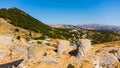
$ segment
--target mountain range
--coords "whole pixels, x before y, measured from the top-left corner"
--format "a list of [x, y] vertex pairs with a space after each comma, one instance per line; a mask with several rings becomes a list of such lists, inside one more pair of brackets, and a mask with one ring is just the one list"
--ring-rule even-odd
[[113, 25], [109, 25], [99, 24], [93, 23], [95, 24], [87, 24], [81, 25], [77, 25], [63, 24], [52, 24], [49, 26], [56, 28], [71, 28], [82, 29], [80, 28], [84, 29], [97, 30], [107, 30], [116, 31], [120, 31], [120, 26]]
[[88, 24], [84, 25], [77, 25], [82, 28], [87, 29], [100, 30], [109, 30], [116, 31], [120, 31], [120, 26], [113, 25], [109, 25], [99, 24]]

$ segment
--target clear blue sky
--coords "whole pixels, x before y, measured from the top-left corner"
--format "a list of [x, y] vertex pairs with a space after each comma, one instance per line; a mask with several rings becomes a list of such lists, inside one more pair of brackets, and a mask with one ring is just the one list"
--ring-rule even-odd
[[73, 25], [82, 24], [98, 23], [101, 24], [107, 24], [120, 25], [120, 0], [0, 0], [0, 8], [7, 8], [16, 7], [26, 12], [32, 16], [38, 19], [44, 23], [49, 24], [53, 23], [70, 24], [75, 24]]

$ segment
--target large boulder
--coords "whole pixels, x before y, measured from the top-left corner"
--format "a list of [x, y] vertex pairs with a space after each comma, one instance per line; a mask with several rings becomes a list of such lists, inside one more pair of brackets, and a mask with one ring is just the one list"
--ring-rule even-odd
[[59, 40], [57, 46], [57, 53], [61, 55], [64, 54], [68, 53], [70, 46], [70, 42], [66, 40]]
[[93, 64], [94, 64], [94, 68], [104, 68], [102, 67], [109, 68], [114, 68], [118, 66], [118, 64], [117, 66], [118, 61], [116, 57], [108, 53], [103, 53], [105, 54], [102, 53], [98, 55], [93, 59], [95, 60], [92, 60]]
[[78, 39], [77, 42], [76, 54], [77, 52], [76, 56], [78, 57], [81, 57], [85, 55], [87, 51], [91, 48], [91, 40], [87, 39]]

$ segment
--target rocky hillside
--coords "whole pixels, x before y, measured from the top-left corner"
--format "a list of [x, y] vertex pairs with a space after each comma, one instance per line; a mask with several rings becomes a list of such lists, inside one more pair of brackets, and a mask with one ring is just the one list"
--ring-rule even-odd
[[[50, 29], [50, 27], [49, 27], [36, 19], [29, 15], [23, 11], [20, 10], [16, 8], [12, 8], [8, 9], [3, 8], [1, 9], [0, 10], [0, 17], [1, 17], [9, 21], [9, 23], [14, 25], [15, 26], [21, 27], [29, 30], [33, 30], [34, 31], [43, 33], [43, 32], [47, 30], [49, 31]], [[44, 30], [43, 29], [44, 27]]]
[[[78, 40], [78, 41], [76, 46], [69, 46], [69, 41], [65, 40], [62, 40], [58, 41], [59, 43], [57, 48], [53, 46], [49, 46], [41, 44], [40, 46], [35, 45], [34, 48], [35, 46], [35, 51], [32, 52], [34, 56], [30, 59], [29, 60], [31, 61], [26, 61], [26, 60], [22, 62], [19, 66], [21, 68], [23, 67], [28, 68], [118, 68], [120, 67], [119, 63], [120, 65], [119, 57], [120, 59], [120, 52], [119, 54], [120, 48], [120, 41], [113, 42], [100, 44], [92, 45], [91, 44], [90, 40], [86, 39], [82, 39]], [[57, 52], [55, 50], [56, 48]]]
[[18, 37], [22, 37], [26, 38], [33, 37], [38, 37], [42, 35], [39, 33], [33, 32], [35, 31], [28, 30], [15, 26], [14, 26], [8, 22], [8, 21], [3, 18], [0, 18], [0, 35], [7, 35], [5, 34], [10, 35], [11, 35], [17, 38]]

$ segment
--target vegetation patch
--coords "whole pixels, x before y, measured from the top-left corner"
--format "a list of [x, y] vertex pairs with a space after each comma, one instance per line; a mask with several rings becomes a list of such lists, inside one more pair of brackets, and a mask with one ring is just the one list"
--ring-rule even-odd
[[44, 53], [43, 56], [47, 56], [47, 53]]
[[74, 68], [74, 65], [70, 64], [66, 67], [69, 68]]
[[119, 50], [114, 50], [114, 49], [108, 52], [111, 53], [117, 53], [118, 51]]
[[17, 39], [20, 40], [21, 36], [17, 36], [16, 40]]
[[42, 44], [42, 42], [41, 41], [37, 41], [37, 44]]

